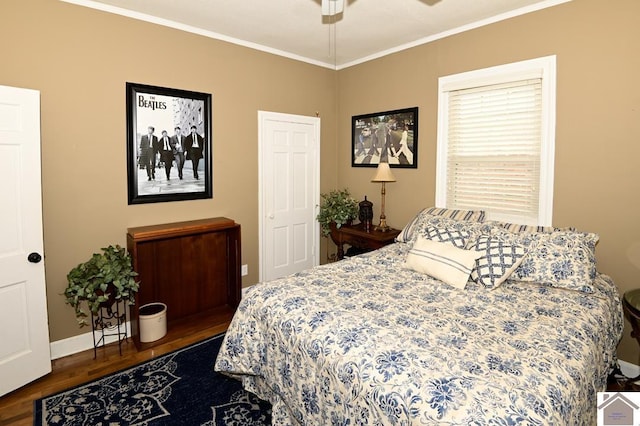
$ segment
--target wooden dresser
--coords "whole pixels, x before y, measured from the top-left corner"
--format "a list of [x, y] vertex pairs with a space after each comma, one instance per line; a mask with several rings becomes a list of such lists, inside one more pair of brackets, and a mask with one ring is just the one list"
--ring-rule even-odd
[[140, 343], [138, 321], [139, 307], [152, 302], [160, 302], [167, 305], [167, 331], [178, 321], [202, 321], [204, 327], [230, 321], [241, 299], [241, 240], [240, 225], [228, 218], [219, 217], [207, 219], [129, 228], [127, 234], [127, 247], [132, 256], [134, 270], [139, 274], [140, 288], [136, 298], [136, 305], [131, 307], [131, 331], [136, 346], [141, 350], [162, 343], [163, 339], [147, 343]]

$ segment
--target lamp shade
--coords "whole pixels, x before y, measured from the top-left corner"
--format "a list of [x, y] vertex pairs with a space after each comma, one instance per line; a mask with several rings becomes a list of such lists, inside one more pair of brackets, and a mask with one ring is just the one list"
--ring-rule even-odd
[[372, 178], [372, 182], [395, 182], [396, 180], [392, 173], [388, 163], [382, 163], [381, 161], [378, 165], [375, 176]]

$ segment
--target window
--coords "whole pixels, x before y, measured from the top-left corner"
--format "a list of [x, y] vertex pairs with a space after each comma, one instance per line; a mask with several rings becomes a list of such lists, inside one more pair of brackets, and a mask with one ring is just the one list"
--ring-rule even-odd
[[555, 55], [531, 60], [443, 77], [439, 79], [439, 89], [436, 192], [436, 206], [463, 209], [484, 209], [489, 219], [534, 225], [551, 225], [552, 210], [555, 133]]

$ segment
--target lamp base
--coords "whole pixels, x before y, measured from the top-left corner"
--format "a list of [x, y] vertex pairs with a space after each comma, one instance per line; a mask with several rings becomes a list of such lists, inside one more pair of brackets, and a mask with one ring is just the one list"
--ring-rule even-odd
[[379, 225], [375, 226], [374, 229], [375, 231], [386, 232], [390, 230], [391, 229], [386, 223], [386, 219], [381, 219]]

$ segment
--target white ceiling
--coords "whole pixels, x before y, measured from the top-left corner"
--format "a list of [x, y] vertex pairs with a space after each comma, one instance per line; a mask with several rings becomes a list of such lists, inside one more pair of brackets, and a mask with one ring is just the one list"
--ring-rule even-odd
[[322, 17], [320, 0], [61, 0], [66, 2], [114, 13], [187, 31], [330, 68], [340, 69], [453, 34], [508, 18], [566, 2], [571, 0], [345, 0], [344, 12], [334, 17]]

